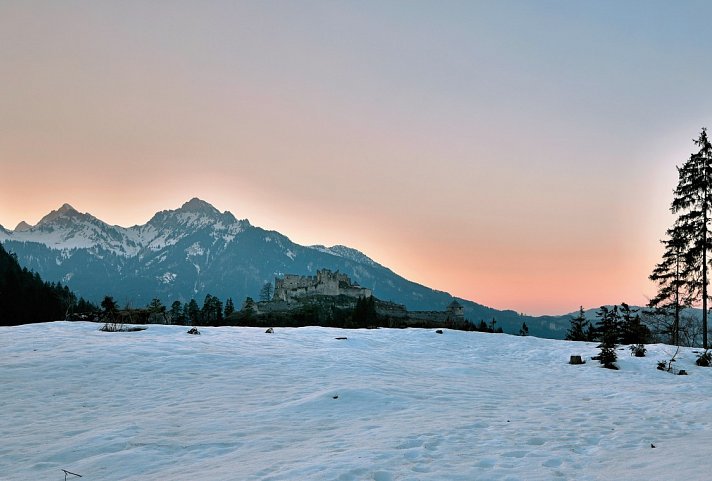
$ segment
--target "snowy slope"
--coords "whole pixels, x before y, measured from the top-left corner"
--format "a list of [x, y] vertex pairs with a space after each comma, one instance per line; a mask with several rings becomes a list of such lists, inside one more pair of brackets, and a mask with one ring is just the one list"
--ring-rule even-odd
[[661, 345], [650, 346], [649, 358], [633, 358], [621, 351], [620, 371], [605, 370], [592, 361], [580, 367], [566, 364], [571, 353], [589, 357], [597, 351], [593, 344], [446, 330], [442, 336], [426, 329], [343, 331], [326, 328], [277, 329], [271, 336], [256, 328], [204, 328], [202, 336], [190, 336], [179, 326], [149, 326], [148, 331], [132, 333], [101, 333], [96, 324], [60, 322], [0, 329], [0, 476], [4, 480], [63, 479], [62, 468], [81, 474], [85, 480], [381, 480], [638, 480], [704, 480], [712, 470], [712, 420], [709, 415], [712, 370], [694, 367], [692, 350], [683, 350], [676, 365], [691, 374], [679, 377], [655, 370], [656, 361], [670, 356], [671, 348]]

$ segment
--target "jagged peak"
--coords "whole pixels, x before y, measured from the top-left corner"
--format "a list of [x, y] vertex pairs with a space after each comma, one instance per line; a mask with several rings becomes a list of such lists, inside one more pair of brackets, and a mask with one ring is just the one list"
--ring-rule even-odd
[[190, 200], [182, 205], [178, 211], [189, 212], [203, 213], [207, 213], [214, 214], [219, 212], [213, 205], [196, 197], [195, 197]]
[[33, 227], [23, 220], [24, 221], [19, 222], [16, 227], [15, 226], [14, 232], [24, 232], [29, 230]]
[[68, 203], [64, 203], [60, 208], [56, 210], [52, 210], [49, 214], [45, 215], [38, 223], [37, 226], [43, 225], [56, 219], [62, 217], [72, 216], [80, 213], [75, 209]]

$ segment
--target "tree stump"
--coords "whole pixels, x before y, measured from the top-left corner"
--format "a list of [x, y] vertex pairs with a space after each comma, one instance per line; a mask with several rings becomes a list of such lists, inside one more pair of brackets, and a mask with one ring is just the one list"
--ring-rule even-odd
[[569, 364], [576, 365], [586, 364], [585, 363], [585, 362], [580, 355], [571, 355], [570, 358]]

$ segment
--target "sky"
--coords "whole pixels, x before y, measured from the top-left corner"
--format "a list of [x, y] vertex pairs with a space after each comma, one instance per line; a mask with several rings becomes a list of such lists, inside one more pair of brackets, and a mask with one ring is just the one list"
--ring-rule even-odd
[[663, 251], [659, 242], [673, 219], [668, 210], [677, 178], [676, 166], [688, 159], [701, 128], [712, 125], [712, 63], [710, 59], [712, 4], [704, 1], [320, 1], [83, 1], [0, 1], [0, 224], [11, 230], [21, 219], [31, 224], [66, 202], [109, 223], [125, 226], [145, 223], [156, 211], [175, 208], [195, 196], [262, 227], [279, 231], [300, 244], [348, 244], [408, 279], [493, 307], [531, 314], [558, 314], [620, 302], [643, 305], [656, 291], [647, 278]]

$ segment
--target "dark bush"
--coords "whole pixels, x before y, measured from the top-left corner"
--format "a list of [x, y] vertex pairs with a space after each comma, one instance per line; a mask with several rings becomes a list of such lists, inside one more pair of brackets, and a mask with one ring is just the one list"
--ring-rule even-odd
[[696, 358], [696, 363], [698, 366], [705, 367], [709, 367], [712, 362], [712, 354], [709, 350], [705, 350], [705, 352], [699, 355], [697, 359]]
[[631, 354], [635, 356], [636, 357], [645, 357], [645, 354], [647, 350], [643, 344], [634, 344], [630, 346]]

